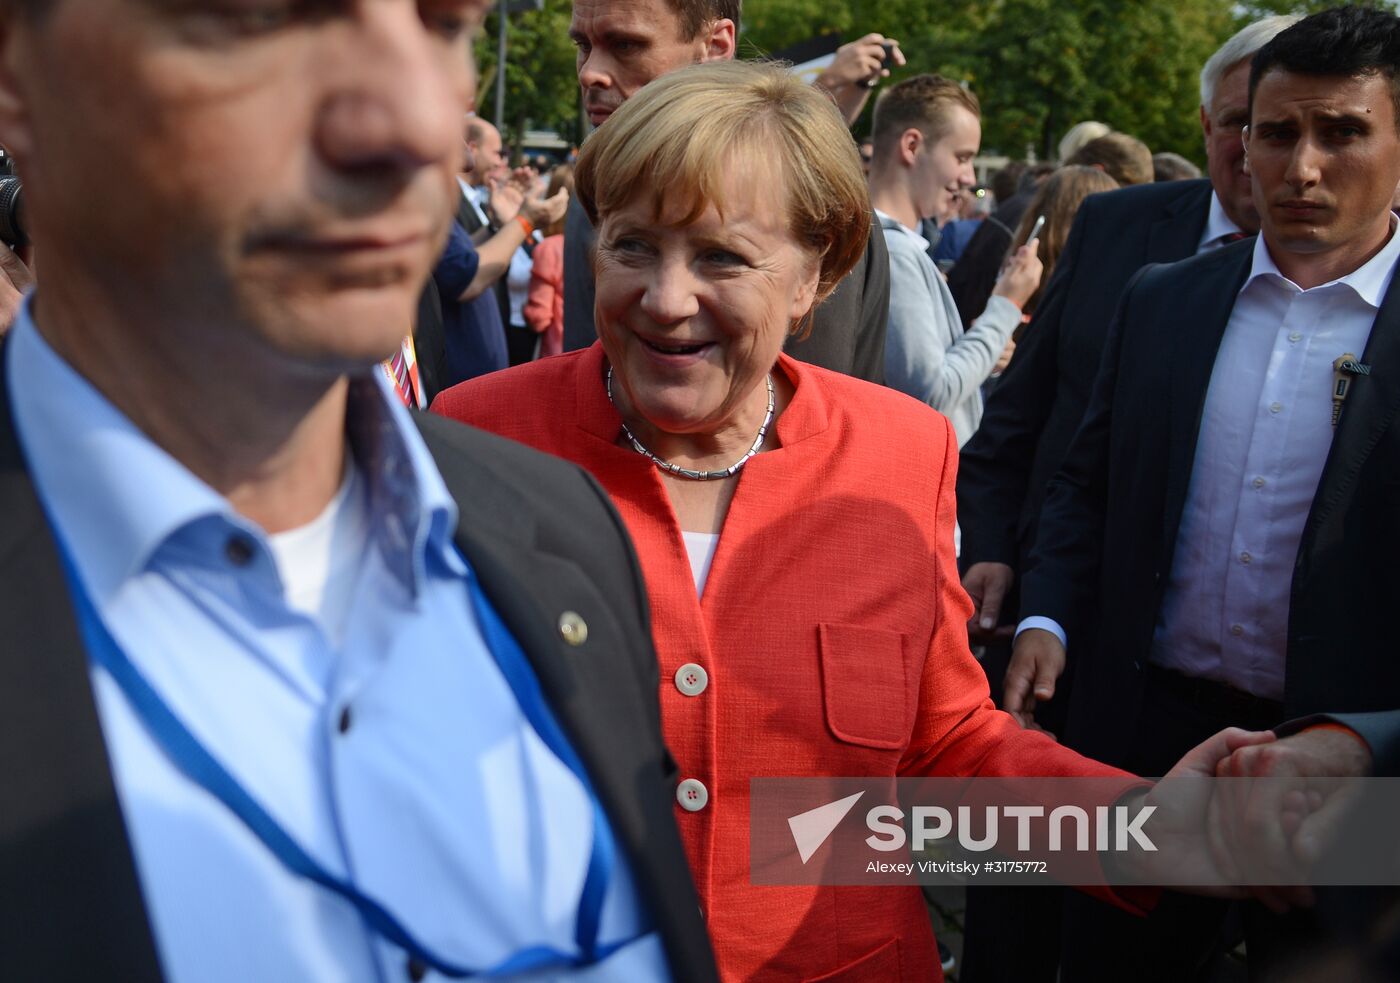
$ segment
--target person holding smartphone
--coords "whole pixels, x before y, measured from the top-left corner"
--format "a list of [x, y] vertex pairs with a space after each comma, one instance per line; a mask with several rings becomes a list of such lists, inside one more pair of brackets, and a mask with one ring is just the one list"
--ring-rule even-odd
[[975, 183], [973, 163], [981, 142], [980, 107], [975, 95], [956, 82], [934, 75], [919, 75], [891, 87], [876, 105], [873, 134], [874, 152], [870, 179], [871, 199], [884, 233], [890, 257], [891, 293], [885, 368], [887, 385], [923, 401], [950, 418], [960, 447], [974, 434], [982, 415], [981, 385], [993, 374], [1022, 318], [1022, 309], [1039, 285], [1043, 267], [1033, 241], [1014, 250], [983, 314], [965, 331], [949, 289], [927, 253], [928, 243], [917, 231], [921, 220], [953, 206]]

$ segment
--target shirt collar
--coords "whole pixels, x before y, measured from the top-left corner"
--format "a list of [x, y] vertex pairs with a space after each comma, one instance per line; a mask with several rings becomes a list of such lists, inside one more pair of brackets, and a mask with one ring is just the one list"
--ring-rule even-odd
[[876, 209], [875, 214], [884, 221], [886, 228], [896, 228], [912, 238], [919, 244], [922, 251], [926, 251], [932, 246], [928, 239], [891, 216]]
[[[1364, 265], [1344, 276], [1312, 289], [1323, 290], [1338, 286], [1346, 286], [1371, 307], [1377, 310], [1381, 307], [1400, 258], [1400, 235], [1396, 235], [1397, 217], [1392, 214], [1390, 218], [1390, 236], [1384, 247]], [[1267, 277], [1301, 290], [1279, 271], [1272, 257], [1264, 236], [1260, 235], [1255, 242], [1252, 269], [1243, 289], [1248, 289], [1256, 280]]]
[[1242, 230], [1238, 226], [1225, 212], [1217, 194], [1213, 191], [1211, 197], [1207, 223], [1198, 247], [1198, 251], [1212, 245], [1218, 244], [1227, 236], [1242, 234]]
[[[99, 606], [109, 603], [126, 581], [140, 573], [163, 546], [213, 518], [239, 530], [267, 550], [265, 533], [141, 431], [45, 342], [32, 320], [32, 297], [23, 307], [7, 342], [6, 381], [18, 436], [41, 500], [85, 587]], [[405, 408], [394, 398], [382, 373], [372, 371], [352, 382], [347, 428], [355, 458], [369, 479], [372, 525], [391, 567], [416, 593], [429, 555], [437, 555], [454, 570], [463, 566], [452, 545], [458, 511]]]

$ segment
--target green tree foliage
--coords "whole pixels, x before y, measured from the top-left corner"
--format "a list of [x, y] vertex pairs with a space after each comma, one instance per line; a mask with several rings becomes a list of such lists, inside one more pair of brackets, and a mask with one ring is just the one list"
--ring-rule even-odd
[[[850, 39], [874, 30], [899, 39], [910, 63], [895, 79], [919, 72], [936, 72], [968, 82], [978, 94], [984, 109], [984, 148], [1019, 158], [1029, 149], [1040, 158], [1052, 156], [1061, 134], [1079, 120], [1096, 119], [1143, 139], [1154, 151], [1172, 150], [1203, 163], [1198, 116], [1198, 73], [1205, 60], [1232, 32], [1253, 18], [1279, 12], [1312, 12], [1333, 5], [1335, 0], [896, 0], [746, 0], [740, 44], [740, 57], [757, 58], [819, 35], [834, 34]], [[545, 0], [543, 10], [509, 17], [505, 134], [513, 145], [527, 127], [555, 129], [573, 143], [582, 139], [574, 51], [568, 35], [571, 0]], [[478, 110], [494, 123], [497, 16], [491, 15], [476, 50], [484, 84]], [[1371, 5], [1396, 7], [1394, 0], [1360, 0]], [[856, 131], [869, 129], [869, 110]]]
[[[1255, 17], [1282, 12], [1311, 12], [1334, 5], [1337, 0], [1257, 0], [1244, 4], [1225, 0], [820, 0], [749, 0], [745, 14], [745, 48], [772, 52], [818, 33], [839, 33], [848, 39], [873, 30], [898, 38], [910, 63], [894, 79], [920, 72], [936, 72], [968, 82], [983, 102], [984, 148], [1019, 158], [1029, 149], [1039, 157], [1052, 157], [1060, 136], [1077, 121], [1094, 118], [1143, 139], [1154, 152], [1172, 150], [1203, 163], [1203, 150], [1198, 119], [1200, 68], [1213, 51], [1238, 28]], [[856, 130], [869, 128], [869, 110]]]
[[478, 112], [498, 126], [509, 146], [518, 146], [526, 128], [555, 129], [567, 140], [576, 143], [581, 140], [579, 99], [574, 48], [568, 34], [572, 6], [569, 0], [545, 0], [543, 10], [515, 14], [508, 17], [505, 114], [505, 122], [495, 119], [495, 85], [500, 84], [497, 70], [498, 14], [489, 15], [475, 50], [483, 84], [478, 94]]

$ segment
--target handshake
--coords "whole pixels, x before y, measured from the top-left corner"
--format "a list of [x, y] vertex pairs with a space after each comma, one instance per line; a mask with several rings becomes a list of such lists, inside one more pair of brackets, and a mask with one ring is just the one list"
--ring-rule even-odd
[[1369, 747], [1357, 734], [1342, 726], [1323, 722], [1281, 738], [1270, 732], [1222, 731], [1187, 753], [1158, 784], [1135, 792], [1139, 805], [1155, 807], [1156, 850], [1132, 852], [1120, 859], [1114, 872], [1134, 884], [1160, 884], [1218, 896], [1257, 899], [1276, 912], [1313, 904], [1311, 885], [1400, 884], [1400, 855], [1392, 835], [1400, 810], [1400, 792], [1393, 781], [1370, 778], [1373, 763]]

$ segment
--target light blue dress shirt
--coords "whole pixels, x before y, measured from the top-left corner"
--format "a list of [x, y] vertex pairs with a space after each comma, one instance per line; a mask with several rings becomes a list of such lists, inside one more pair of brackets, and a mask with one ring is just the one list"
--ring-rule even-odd
[[[534, 944], [574, 953], [575, 919], [593, 833], [587, 792], [529, 726], [484, 642], [465, 585], [473, 574], [452, 543], [457, 510], [411, 420], [377, 372], [352, 383], [346, 433], [367, 491], [369, 536], [359, 562], [343, 645], [335, 646], [321, 624], [289, 607], [266, 534], [150, 440], [46, 345], [25, 308], [9, 339], [7, 371], [16, 427], [41, 499], [99, 615], [129, 658], [200, 741], [322, 866], [382, 903], [426, 946], [455, 963], [487, 968]], [[411, 977], [406, 952], [370, 933], [350, 903], [290, 873], [218, 800], [175, 770], [105, 670], [92, 670], [99, 713], [162, 966], [170, 981], [397, 981]], [[668, 980], [663, 947], [648, 922], [626, 859], [620, 855], [603, 911], [600, 943], [641, 937], [590, 970], [534, 973], [529, 979]]]

